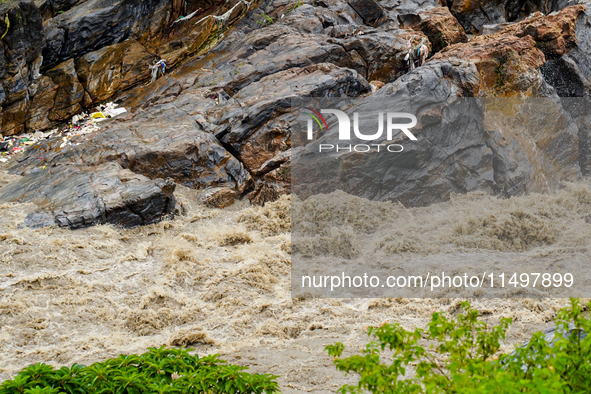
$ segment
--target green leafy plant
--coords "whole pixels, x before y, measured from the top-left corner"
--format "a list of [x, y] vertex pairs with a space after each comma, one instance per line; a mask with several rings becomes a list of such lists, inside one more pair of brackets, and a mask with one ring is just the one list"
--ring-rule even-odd
[[174, 393], [231, 393], [236, 394], [249, 393], [258, 394], [279, 392], [276, 376], [267, 374], [250, 374], [244, 371], [246, 367], [227, 364], [216, 355], [202, 357], [190, 355], [190, 349], [161, 348], [149, 348], [148, 352], [141, 355], [124, 355], [88, 366], [74, 364], [71, 368], [65, 367], [56, 370], [51, 366], [40, 363], [29, 366], [20, 372], [14, 379], [5, 381], [0, 387], [0, 394], [107, 394]]
[[583, 312], [587, 309], [576, 299], [571, 299], [571, 305], [558, 313], [555, 337], [549, 342], [541, 332], [536, 333], [526, 345], [519, 347], [511, 354], [499, 354], [500, 346], [511, 323], [511, 319], [502, 319], [498, 325], [490, 326], [479, 318], [479, 313], [466, 302], [461, 304], [463, 311], [453, 320], [441, 312], [433, 313], [431, 320], [424, 329], [406, 330], [398, 324], [385, 324], [379, 327], [368, 327], [368, 334], [372, 340], [360, 354], [342, 357], [345, 346], [341, 343], [327, 346], [326, 350], [331, 355], [338, 370], [359, 375], [359, 382], [355, 385], [344, 385], [338, 391], [342, 393], [359, 393], [368, 391], [375, 393], [587, 393], [591, 384], [591, 336], [585, 336], [591, 329], [591, 319]]
[[257, 24], [263, 27], [266, 26], [270, 25], [275, 23], [276, 21], [275, 19], [268, 15], [263, 12], [261, 15], [261, 20], [260, 18], [257, 22]]
[[297, 2], [292, 4], [288, 9], [286, 13], [287, 14], [293, 11], [304, 4], [303, 0], [298, 0]]

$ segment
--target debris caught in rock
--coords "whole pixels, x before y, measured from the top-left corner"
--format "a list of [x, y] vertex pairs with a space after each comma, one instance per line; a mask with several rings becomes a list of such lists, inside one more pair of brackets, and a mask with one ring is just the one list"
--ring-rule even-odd
[[208, 15], [201, 19], [197, 22], [194, 24], [196, 25], [200, 23], [208, 18], [212, 18], [218, 22], [218, 28], [225, 27], [230, 16], [233, 12], [235, 8], [242, 4], [246, 7], [246, 11], [250, 8], [251, 2], [245, 0], [241, 0], [237, 3], [225, 13], [219, 16], [213, 15]]
[[159, 76], [163, 76], [165, 74], [166, 70], [166, 62], [163, 58], [152, 65], [153, 66], [149, 66], [151, 71], [151, 79], [150, 83], [153, 83]]
[[[56, 128], [48, 132], [36, 131], [32, 133], [13, 136], [0, 136], [0, 146], [1, 158], [0, 162], [7, 162], [12, 155], [21, 154], [28, 148], [34, 145], [39, 141], [51, 138], [58, 138], [63, 142], [59, 145], [60, 149], [72, 144], [69, 140], [74, 137], [94, 132], [100, 129], [97, 123], [121, 114], [128, 111], [124, 108], [117, 108], [117, 104], [111, 102], [104, 105], [99, 106], [100, 111], [94, 112], [89, 115], [83, 112], [79, 114], [74, 115], [66, 125], [60, 128]], [[38, 160], [44, 160], [41, 156]]]
[[407, 61], [409, 71], [421, 66], [424, 64], [429, 53], [429, 50], [427, 44], [428, 40], [424, 36], [421, 40], [418, 45], [413, 46], [412, 42], [415, 36], [414, 35], [407, 41], [408, 52], [404, 59]]
[[199, 12], [203, 9], [201, 8], [199, 8], [187, 16], [180, 16], [178, 20], [174, 21], [173, 24], [175, 24], [179, 22], [183, 22], [188, 20], [192, 18]]

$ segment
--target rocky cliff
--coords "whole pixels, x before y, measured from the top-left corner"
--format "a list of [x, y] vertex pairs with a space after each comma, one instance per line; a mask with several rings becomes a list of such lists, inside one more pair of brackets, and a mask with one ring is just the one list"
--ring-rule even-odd
[[[41, 208], [26, 220], [30, 226], [53, 224], [75, 228], [100, 223], [131, 225], [150, 223], [174, 212], [174, 183], [243, 196], [261, 204], [290, 191], [291, 120], [290, 99], [300, 97], [407, 96], [422, 100], [437, 91], [447, 97], [588, 97], [591, 73], [589, 58], [591, 8], [584, 4], [566, 6], [561, 1], [535, 2], [494, 1], [376, 0], [252, 1], [128, 0], [4, 1], [0, 5], [0, 80], [1, 132], [6, 136], [50, 128], [106, 100], [116, 100], [131, 112], [105, 122], [99, 131], [73, 138], [72, 144], [62, 147], [59, 139], [46, 139], [28, 148], [23, 156], [10, 161], [11, 171], [23, 176], [0, 192], [1, 201], [33, 201]], [[564, 177], [576, 179], [588, 173], [587, 133], [583, 127], [566, 136], [478, 134], [450, 144], [450, 150], [461, 152], [464, 146], [476, 146], [474, 155], [455, 155], [450, 166], [472, 173], [476, 182], [452, 171], [445, 182], [435, 182], [436, 172], [421, 175], [433, 197], [422, 201], [412, 197], [418, 190], [408, 187], [392, 198], [423, 204], [446, 199], [450, 192], [481, 190], [510, 195], [556, 187]], [[424, 37], [432, 55], [426, 64], [409, 72], [405, 60], [408, 39], [417, 44]], [[169, 68], [164, 76], [150, 83], [150, 65], [163, 58]], [[569, 154], [556, 159], [551, 142], [556, 139], [564, 141]], [[554, 171], [559, 167], [569, 174]]]
[[214, 23], [212, 17], [198, 24], [177, 19], [181, 13], [197, 11], [201, 17], [209, 15], [222, 14], [230, 8], [225, 4], [202, 2], [159, 0], [114, 0], [26, 1], [4, 0], [0, 5], [0, 14], [3, 18], [0, 28], [4, 34], [0, 47], [0, 104], [2, 108], [1, 130], [4, 135], [18, 134], [26, 130], [44, 129], [69, 118], [81, 110], [109, 98], [117, 91], [136, 85], [150, 76], [149, 67], [155, 58], [166, 58], [169, 68], [190, 55], [197, 55], [215, 42], [248, 8], [246, 3], [235, 9], [223, 25]]

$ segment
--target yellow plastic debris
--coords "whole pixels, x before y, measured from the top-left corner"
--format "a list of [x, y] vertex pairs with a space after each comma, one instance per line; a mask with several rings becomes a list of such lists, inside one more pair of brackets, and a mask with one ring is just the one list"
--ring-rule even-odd
[[0, 40], [4, 39], [4, 38], [7, 34], [9, 30], [10, 26], [10, 21], [8, 15], [8, 13], [6, 13], [5, 18], [6, 30], [5, 32], [0, 39]]
[[96, 112], [91, 114], [91, 118], [106, 118], [106, 116], [101, 112]]

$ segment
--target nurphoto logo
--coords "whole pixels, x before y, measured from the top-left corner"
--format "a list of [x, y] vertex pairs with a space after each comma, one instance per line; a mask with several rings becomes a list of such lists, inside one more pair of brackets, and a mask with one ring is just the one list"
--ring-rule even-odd
[[[417, 125], [417, 119], [413, 114], [400, 112], [387, 112], [385, 122], [384, 119], [384, 112], [378, 112], [378, 122], [377, 131], [369, 134], [361, 131], [359, 116], [359, 112], [353, 112], [353, 127], [352, 127], [354, 138], [364, 141], [381, 141], [385, 128], [386, 130], [386, 143], [360, 144], [338, 145], [340, 144], [323, 143], [319, 144], [319, 152], [341, 151], [358, 152], [380, 151], [381, 150], [391, 152], [400, 152], [404, 149], [402, 145], [390, 143], [398, 133], [400, 131], [413, 142], [418, 140], [410, 130], [413, 127]], [[349, 115], [340, 110], [334, 109], [320, 109], [320, 112], [310, 108], [304, 108], [303, 113], [309, 116], [307, 120], [307, 140], [314, 140], [314, 125], [317, 124], [317, 131], [323, 131], [327, 132], [329, 129], [328, 124], [322, 114], [328, 114], [336, 116], [338, 123], [338, 141], [351, 141], [352, 137], [351, 132], [351, 121]], [[402, 119], [410, 120], [411, 122], [399, 123]]]

